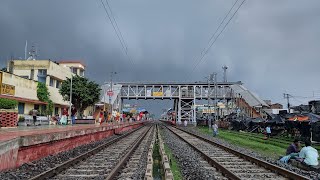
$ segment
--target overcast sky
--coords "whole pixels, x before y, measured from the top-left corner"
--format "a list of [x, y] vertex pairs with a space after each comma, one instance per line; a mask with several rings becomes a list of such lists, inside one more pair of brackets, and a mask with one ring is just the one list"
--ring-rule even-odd
[[[228, 80], [233, 81], [242, 81], [247, 88], [256, 93], [263, 99], [270, 99], [276, 102], [285, 103], [283, 96], [284, 92], [297, 96], [311, 97], [314, 93], [316, 98], [320, 98], [320, 85], [319, 81], [320, 73], [320, 0], [303, 1], [299, 0], [247, 0], [212, 47], [199, 66], [193, 71], [196, 61], [204, 47], [206, 47], [209, 39], [235, 0], [163, 0], [159, 1], [141, 0], [108, 0], [128, 48], [128, 54], [131, 58], [133, 63], [125, 56], [120, 43], [104, 10], [100, 0], [27, 0], [0, 0], [0, 64], [4, 67], [9, 56], [24, 57], [24, 49], [25, 41], [36, 44], [39, 50], [39, 59], [66, 60], [83, 60], [87, 67], [87, 76], [101, 83], [109, 80], [109, 71], [115, 71], [120, 72], [115, 79], [119, 81], [196, 81], [203, 80], [209, 73], [218, 72], [218, 78], [222, 80], [222, 67], [225, 63], [228, 67]], [[298, 97], [292, 100], [293, 104], [298, 105], [311, 99]]]

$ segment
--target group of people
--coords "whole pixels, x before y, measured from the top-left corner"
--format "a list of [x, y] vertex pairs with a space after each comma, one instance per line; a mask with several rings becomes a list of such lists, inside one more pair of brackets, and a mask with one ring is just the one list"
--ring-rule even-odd
[[101, 110], [98, 117], [98, 122], [96, 118], [95, 124], [100, 124], [100, 125], [104, 122], [109, 123], [107, 122], [113, 123], [113, 119], [111, 114], [109, 111], [109, 113], [105, 110], [101, 109]]
[[[100, 124], [100, 125], [105, 122], [106, 123], [110, 123], [124, 121], [126, 119], [130, 120], [128, 121], [130, 122], [135, 121], [135, 119], [130, 117], [130, 116], [127, 117], [125, 113], [121, 114], [118, 112], [117, 112], [114, 114], [112, 114], [106, 110], [101, 109], [96, 119], [95, 120], [95, 124]], [[138, 115], [138, 119], [139, 121], [139, 117]], [[141, 117], [140, 119], [142, 119]]]
[[[50, 124], [58, 125], [56, 124], [67, 125], [68, 123], [68, 119], [69, 113], [67, 109], [65, 107], [62, 111], [62, 114], [61, 119], [59, 115], [60, 114], [57, 114], [51, 118], [51, 122], [53, 122]], [[75, 120], [76, 115], [77, 111], [77, 110], [73, 105], [71, 108], [71, 124], [74, 125], [76, 123]]]
[[311, 146], [311, 144], [310, 140], [307, 140], [303, 143], [305, 143], [305, 147], [303, 147], [300, 151], [300, 143], [298, 139], [294, 140], [292, 144], [289, 145], [286, 152], [286, 156], [283, 157], [279, 160], [284, 163], [288, 163], [290, 159], [294, 159], [299, 162], [306, 166], [318, 166], [319, 162], [318, 161], [319, 155], [317, 150]]

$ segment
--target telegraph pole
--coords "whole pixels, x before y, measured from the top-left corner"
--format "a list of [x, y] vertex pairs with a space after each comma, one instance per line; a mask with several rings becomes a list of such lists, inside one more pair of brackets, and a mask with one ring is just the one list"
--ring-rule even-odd
[[[229, 107], [228, 100], [226, 100], [226, 93], [227, 95], [225, 86], [224, 84], [223, 89], [223, 101], [225, 105], [227, 108], [226, 113], [229, 113]], [[226, 83], [227, 83], [227, 71], [228, 67], [225, 65], [222, 67], [223, 71], [223, 82]]]
[[214, 119], [216, 123], [217, 120], [217, 112], [218, 114], [217, 108], [218, 110], [217, 105], [217, 73], [213, 73], [214, 78], [215, 92], [215, 118]]
[[288, 113], [290, 113], [290, 102], [289, 102], [291, 95], [286, 93], [284, 93], [284, 98], [287, 99], [287, 103]]
[[72, 111], [71, 113], [72, 103], [72, 93], [73, 89], [72, 91], [73, 79], [73, 68], [75, 67], [70, 67], [71, 71], [70, 85], [69, 100], [69, 109], [70, 123], [71, 124], [73, 125], [72, 118], [71, 119], [71, 115]]
[[227, 82], [227, 70], [228, 68], [225, 64], [222, 68], [224, 73], [223, 76], [223, 82]]
[[208, 100], [208, 105], [207, 112], [208, 126], [210, 130], [211, 125], [210, 114], [211, 114], [210, 99], [210, 87], [211, 89], [210, 85], [213, 78], [213, 74], [210, 74], [208, 78], [208, 98], [207, 96]]

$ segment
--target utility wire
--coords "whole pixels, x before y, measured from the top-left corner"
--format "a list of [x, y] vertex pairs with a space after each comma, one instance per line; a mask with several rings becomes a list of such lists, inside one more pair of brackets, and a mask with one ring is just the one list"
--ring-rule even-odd
[[[210, 49], [217, 40], [222, 33], [226, 28], [235, 15], [244, 3], [247, 0], [243, 0], [236, 10], [229, 19], [225, 25], [224, 25], [222, 29], [219, 33], [214, 39], [212, 43], [210, 45], [205, 51], [197, 62], [193, 69], [192, 68], [192, 72], [196, 69], [201, 62], [205, 56], [209, 51]], [[233, 8], [232, 6], [231, 11]]]
[[126, 47], [122, 41], [120, 37], [120, 33], [118, 32], [116, 26], [115, 28], [115, 24], [112, 20], [112, 18], [111, 18], [109, 13], [104, 3], [103, 4], [103, 0], [100, 0], [102, 5], [103, 5], [103, 7], [111, 23], [116, 34], [118, 39], [120, 42], [122, 47], [125, 54], [133, 65], [134, 65], [134, 64], [130, 56], [128, 55]]
[[[227, 18], [232, 10], [239, 0], [236, 0], [232, 6], [229, 10], [228, 12], [223, 19], [215, 31], [210, 38], [207, 44], [208, 45], [210, 45], [209, 44], [216, 34], [220, 28]], [[201, 55], [206, 51], [206, 47], [208, 47], [206, 46], [201, 53]]]
[[128, 48], [126, 42], [123, 37], [122, 33], [119, 27], [118, 26], [117, 22], [114, 16], [110, 5], [109, 4], [108, 0], [106, 0], [107, 5], [110, 11], [111, 16], [119, 33], [122, 41], [126, 49], [126, 53], [128, 50]]
[[124, 39], [121, 31], [113, 14], [111, 7], [111, 4], [110, 6], [108, 0], [106, 0], [107, 5], [110, 11], [111, 16], [113, 19], [116, 27], [121, 38], [125, 48], [125, 50], [124, 50], [127, 56], [133, 65], [134, 65], [134, 61], [132, 59], [130, 55], [129, 57], [128, 51], [128, 47], [126, 41]]

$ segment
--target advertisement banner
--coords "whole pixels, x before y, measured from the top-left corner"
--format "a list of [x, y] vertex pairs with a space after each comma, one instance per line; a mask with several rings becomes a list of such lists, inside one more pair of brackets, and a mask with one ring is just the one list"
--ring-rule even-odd
[[163, 96], [163, 93], [161, 92], [153, 92], [153, 96], [158, 96], [156, 97]]
[[215, 110], [213, 109], [202, 109], [202, 113], [215, 113]]
[[217, 104], [219, 108], [223, 109], [224, 107], [225, 109], [225, 104], [221, 102], [218, 102]]
[[151, 90], [147, 90], [146, 96], [150, 96], [148, 97], [153, 96], [151, 94]]
[[6, 84], [2, 84], [1, 89], [1, 94], [11, 95], [14, 96], [15, 94], [15, 86], [10, 85]]

